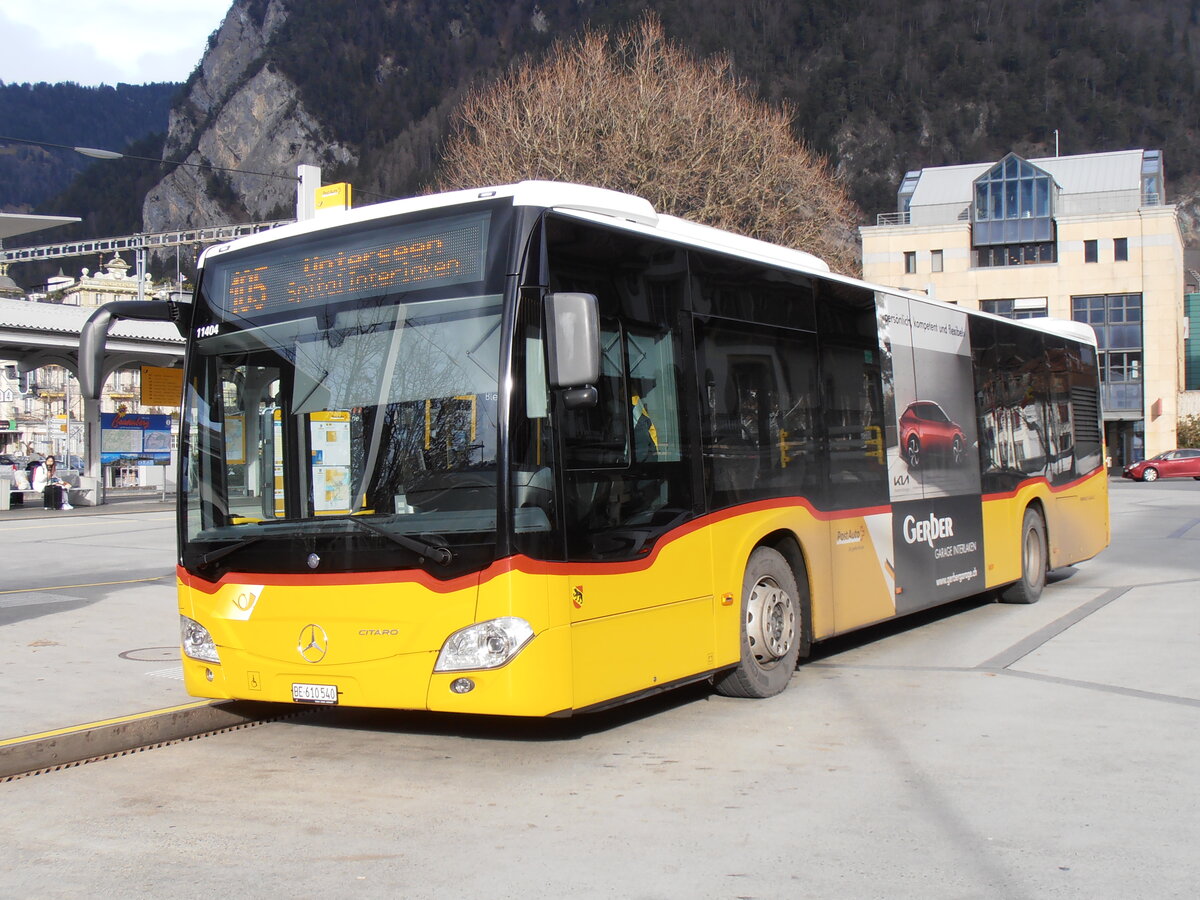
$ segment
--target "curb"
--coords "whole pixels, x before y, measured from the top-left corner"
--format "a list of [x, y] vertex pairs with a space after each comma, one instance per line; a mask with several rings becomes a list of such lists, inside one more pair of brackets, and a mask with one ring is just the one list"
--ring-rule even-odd
[[92, 760], [115, 756], [172, 742], [194, 738], [213, 731], [249, 726], [280, 715], [280, 705], [247, 701], [199, 701], [194, 703], [75, 726], [43, 733], [0, 740], [0, 780], [65, 768]]

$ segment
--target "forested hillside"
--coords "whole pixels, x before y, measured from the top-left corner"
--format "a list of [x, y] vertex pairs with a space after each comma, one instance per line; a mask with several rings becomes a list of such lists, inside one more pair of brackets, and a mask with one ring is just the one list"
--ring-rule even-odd
[[453, 96], [475, 72], [482, 78], [520, 53], [533, 53], [589, 23], [602, 27], [629, 21], [647, 7], [657, 10], [669, 36], [702, 54], [727, 53], [762, 97], [794, 107], [798, 133], [837, 164], [866, 214], [891, 208], [899, 178], [907, 168], [994, 159], [1011, 149], [1029, 155], [1053, 153], [1056, 128], [1065, 154], [1148, 146], [1163, 148], [1174, 185], [1200, 172], [1194, 114], [1200, 58], [1200, 0], [918, 0], [904, 4], [875, 0], [547, 0], [536, 4], [514, 0], [417, 0], [379, 5], [368, 16], [354, 0], [288, 0], [289, 17], [268, 48], [267, 59], [294, 80], [308, 109], [317, 110], [335, 135], [363, 147], [369, 167], [352, 174], [386, 193], [405, 193], [419, 186], [436, 163], [436, 149]]
[[[72, 83], [50, 84], [0, 84], [0, 136], [36, 141], [122, 150], [135, 140], [166, 131], [168, 112], [180, 86], [173, 84], [128, 85], [85, 87]], [[0, 211], [49, 213], [48, 201], [66, 188], [92, 161], [80, 154], [0, 141]], [[94, 202], [100, 204], [104, 198], [96, 197]]]

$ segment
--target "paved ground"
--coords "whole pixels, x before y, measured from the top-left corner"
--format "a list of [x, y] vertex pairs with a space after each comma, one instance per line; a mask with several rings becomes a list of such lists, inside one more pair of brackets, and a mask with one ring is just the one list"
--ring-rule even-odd
[[[343, 711], [261, 726], [0, 785], [0, 895], [61, 897], [76, 895], [462, 897], [650, 897], [1191, 898], [1200, 894], [1200, 806], [1200, 483], [1113, 484], [1114, 547], [1094, 561], [1060, 572], [1040, 603], [1024, 608], [972, 602], [826, 644], [781, 697], [765, 702], [727, 700], [695, 688], [597, 717], [561, 722], [521, 722]], [[96, 659], [96, 680], [117, 662]], [[0, 648], [13, 650], [1, 625]]]
[[183, 689], [178, 653], [178, 621], [174, 582], [174, 506], [144, 495], [132, 494], [104, 506], [64, 511], [17, 509], [0, 513], [0, 683], [22, 687], [0, 694], [0, 740], [190, 702]]

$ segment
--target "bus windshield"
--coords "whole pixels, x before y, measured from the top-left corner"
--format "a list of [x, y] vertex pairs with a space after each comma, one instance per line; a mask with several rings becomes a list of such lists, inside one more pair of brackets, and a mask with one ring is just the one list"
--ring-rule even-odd
[[300, 536], [311, 569], [325, 547], [329, 558], [356, 557], [356, 567], [402, 567], [417, 558], [448, 561], [456, 541], [474, 542], [494, 532], [496, 516], [497, 399], [502, 298], [498, 293], [401, 302], [392, 295], [361, 299], [350, 306], [208, 336], [196, 340], [185, 397], [186, 487], [183, 493], [186, 521], [185, 560], [200, 568], [237, 553], [228, 564], [241, 569], [265, 553], [264, 565], [281, 566], [280, 547]]

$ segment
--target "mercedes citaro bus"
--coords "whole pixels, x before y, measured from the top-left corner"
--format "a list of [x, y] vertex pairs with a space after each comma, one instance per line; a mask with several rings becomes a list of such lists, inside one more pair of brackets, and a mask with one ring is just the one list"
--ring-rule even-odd
[[[836, 275], [816, 257], [666, 216], [638, 197], [570, 184], [529, 182], [383, 203], [250, 236], [205, 251], [193, 303], [124, 303], [99, 310], [83, 336], [84, 389], [96, 397], [103, 338], [113, 318], [172, 318], [188, 337], [180, 434], [177, 573], [185, 685], [200, 697], [529, 716], [572, 715], [706, 678], [725, 694], [762, 698], [782, 691], [812, 642], [963, 597], [993, 591], [1019, 603], [1037, 600], [1049, 569], [1093, 557], [1109, 540], [1096, 341], [1086, 326], [1054, 320], [1014, 322]], [[900, 423], [912, 409], [938, 409], [939, 422]]]

